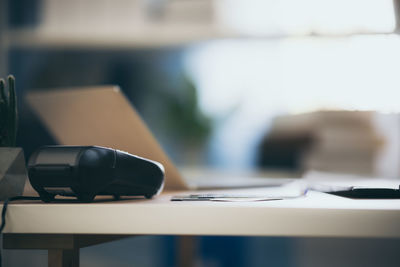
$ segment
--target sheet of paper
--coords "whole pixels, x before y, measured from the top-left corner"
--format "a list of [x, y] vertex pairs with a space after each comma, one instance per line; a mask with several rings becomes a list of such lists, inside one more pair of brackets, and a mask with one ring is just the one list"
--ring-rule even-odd
[[220, 193], [214, 194], [213, 193], [199, 194], [181, 195], [173, 196], [170, 201], [202, 201], [235, 202], [243, 202], [266, 201], [288, 199], [298, 198], [306, 195], [307, 191], [306, 189], [302, 189], [297, 191], [296, 193], [290, 192], [292, 193], [281, 194], [285, 192], [279, 191], [266, 193], [250, 194], [236, 193], [238, 194], [222, 194]]

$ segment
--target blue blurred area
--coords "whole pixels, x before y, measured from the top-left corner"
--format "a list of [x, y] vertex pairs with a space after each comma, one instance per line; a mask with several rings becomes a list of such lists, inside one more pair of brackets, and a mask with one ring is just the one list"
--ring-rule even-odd
[[286, 238], [268, 237], [270, 238], [256, 237], [214, 237], [203, 237], [199, 238], [199, 260], [200, 266], [226, 267], [231, 266], [250, 266], [254, 267], [263, 266], [279, 266], [286, 267], [295, 266], [293, 259], [293, 255], [292, 240]]
[[[287, 267], [296, 266], [295, 262], [293, 262], [293, 251], [291, 247], [292, 242], [288, 238], [234, 237], [225, 237], [210, 236], [206, 237], [197, 237], [195, 246], [196, 248], [193, 266], [198, 267], [235, 267], [246, 266], [250, 267], [273, 266]], [[137, 236], [125, 238], [114, 242], [83, 248], [80, 251], [80, 266], [85, 267], [106, 267], [111, 266], [115, 267], [136, 266], [159, 267], [173, 267], [178, 265], [176, 244], [178, 243], [178, 237], [168, 236]], [[39, 250], [35, 251], [29, 250], [4, 250], [4, 266], [45, 266], [47, 263], [47, 255], [46, 251]]]
[[[378, 266], [393, 267], [398, 266], [398, 253], [399, 241], [395, 239], [345, 238], [302, 238], [272, 237], [226, 237], [212, 236], [208, 237], [199, 237], [195, 240], [197, 247], [192, 267], [238, 267], [242, 266], [251, 267], [277, 266], [282, 267], [317, 267], [321, 266], [332, 267], [336, 266], [359, 267], [367, 267]], [[172, 267], [177, 266], [176, 247], [178, 237], [166, 236], [135, 236], [112, 242], [80, 249], [80, 267], [106, 267], [110, 266], [117, 267], [135, 266], [156, 267]], [[47, 266], [47, 252], [42, 250], [4, 250], [3, 266]]]
[[21, 28], [27, 26], [31, 27], [32, 26], [39, 24], [40, 20], [40, 11], [39, 13], [41, 7], [42, 1], [38, 0], [14, 0], [12, 1], [8, 1], [8, 12], [9, 14], [8, 19], [8, 23], [10, 27], [15, 28]]
[[179, 83], [182, 78], [181, 48], [163, 50], [119, 51], [89, 50], [85, 51], [77, 50], [42, 50], [38, 49], [28, 50], [12, 50], [9, 54], [9, 60], [10, 64], [9, 71], [14, 74], [18, 82], [17, 87], [19, 99], [20, 122], [18, 136], [18, 145], [24, 147], [27, 159], [31, 152], [41, 145], [56, 143], [24, 101], [24, 96], [27, 91], [38, 89], [44, 89], [53, 90], [61, 87], [76, 87], [100, 85], [118, 85], [141, 114], [158, 139], [165, 141], [165, 147], [172, 156], [176, 155], [170, 145], [172, 138], [167, 138], [165, 132], [159, 125], [165, 118], [161, 115], [166, 113], [165, 108], [159, 95], [170, 94], [178, 94]]

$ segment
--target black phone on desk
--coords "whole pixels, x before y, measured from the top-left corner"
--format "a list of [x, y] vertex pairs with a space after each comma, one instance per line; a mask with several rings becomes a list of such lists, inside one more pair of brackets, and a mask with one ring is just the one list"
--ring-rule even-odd
[[400, 186], [398, 189], [394, 188], [365, 187], [351, 186], [348, 187], [340, 186], [315, 185], [310, 187], [310, 190], [313, 190], [331, 194], [339, 196], [344, 197], [355, 199], [400, 199]]

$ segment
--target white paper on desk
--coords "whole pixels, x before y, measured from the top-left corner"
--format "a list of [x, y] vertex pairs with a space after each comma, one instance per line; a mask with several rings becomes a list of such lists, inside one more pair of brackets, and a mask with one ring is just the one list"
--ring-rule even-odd
[[228, 192], [212, 192], [184, 195], [173, 196], [170, 200], [177, 201], [204, 201], [227, 202], [249, 202], [279, 200], [293, 199], [305, 196], [307, 192], [307, 188], [303, 184], [303, 183], [299, 181], [286, 185], [272, 188], [268, 188], [246, 189], [245, 192], [236, 190]]

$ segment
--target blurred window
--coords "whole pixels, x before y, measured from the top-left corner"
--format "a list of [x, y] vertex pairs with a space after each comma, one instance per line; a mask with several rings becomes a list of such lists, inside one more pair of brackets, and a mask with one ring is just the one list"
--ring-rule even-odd
[[396, 34], [389, 35], [358, 35], [350, 37], [318, 37], [286, 38], [273, 40], [229, 41], [219, 41], [196, 47], [189, 51], [186, 58], [188, 66], [197, 82], [200, 95], [201, 106], [205, 112], [216, 117], [237, 108], [258, 114], [270, 114], [274, 112], [303, 112], [323, 108], [392, 111], [400, 111], [400, 82], [397, 73], [400, 68], [400, 37]]
[[341, 34], [375, 32], [392, 32], [395, 26], [395, 19], [392, 0], [249, 0], [245, 1], [239, 0], [222, 0], [216, 1], [220, 21], [226, 28], [237, 31], [244, 34], [255, 35], [261, 35], [324, 34]]

